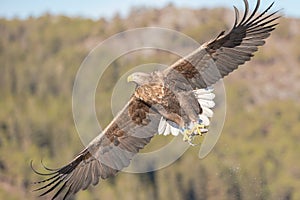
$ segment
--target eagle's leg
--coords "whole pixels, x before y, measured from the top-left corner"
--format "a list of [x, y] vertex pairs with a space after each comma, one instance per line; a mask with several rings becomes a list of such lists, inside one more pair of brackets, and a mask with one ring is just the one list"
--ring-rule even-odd
[[202, 136], [203, 134], [207, 132], [207, 127], [203, 124], [200, 122], [196, 123], [192, 123], [194, 124], [192, 128], [191, 129], [187, 129], [189, 128], [183, 130], [183, 141], [187, 142], [191, 145], [193, 146], [197, 145], [193, 143], [194, 137], [198, 135]]
[[193, 130], [191, 130], [193, 134], [194, 132], [195, 137], [197, 135], [203, 136], [202, 135], [208, 131], [206, 126], [203, 124], [197, 124], [199, 123], [195, 124], [195, 126], [191, 129]]
[[188, 142], [190, 145], [194, 146], [192, 142], [193, 142], [193, 138], [192, 134], [193, 134], [190, 129], [185, 129], [183, 132], [183, 140], [184, 142]]

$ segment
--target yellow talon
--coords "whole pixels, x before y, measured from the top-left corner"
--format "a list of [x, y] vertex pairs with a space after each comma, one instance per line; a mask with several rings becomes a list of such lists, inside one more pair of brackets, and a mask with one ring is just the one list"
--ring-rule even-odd
[[197, 144], [192, 143], [194, 139], [194, 137], [198, 135], [202, 136], [205, 132], [202, 132], [201, 129], [203, 129], [208, 128], [202, 124], [195, 124], [192, 129], [185, 129], [183, 135], [183, 140], [184, 142], [188, 142], [190, 145], [194, 146]]
[[185, 141], [191, 141], [191, 133], [193, 133], [189, 130], [188, 129], [184, 130], [183, 136], [184, 134], [183, 139], [183, 141], [187, 142]]
[[203, 134], [203, 132], [201, 132], [201, 129], [204, 129], [206, 127], [202, 124], [196, 124], [191, 131], [193, 133], [195, 133], [196, 130], [196, 134], [194, 135], [198, 135], [202, 136]]

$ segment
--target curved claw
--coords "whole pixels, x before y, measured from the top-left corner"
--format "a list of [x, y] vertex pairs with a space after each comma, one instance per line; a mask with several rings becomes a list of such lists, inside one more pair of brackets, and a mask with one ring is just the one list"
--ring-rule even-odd
[[195, 124], [191, 129], [185, 129], [181, 130], [183, 131], [183, 141], [188, 142], [191, 146], [195, 146], [200, 144], [201, 143], [197, 144], [194, 144], [193, 141], [195, 136], [199, 135], [201, 136], [208, 131], [207, 128], [206, 126], [205, 128], [205, 125], [199, 123]]

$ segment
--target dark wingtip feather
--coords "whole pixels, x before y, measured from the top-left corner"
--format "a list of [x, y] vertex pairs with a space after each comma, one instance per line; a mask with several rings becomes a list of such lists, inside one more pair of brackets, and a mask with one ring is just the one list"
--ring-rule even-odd
[[35, 173], [39, 175], [46, 176], [53, 175], [57, 173], [57, 171], [56, 171], [49, 173], [42, 173], [38, 171], [35, 169], [34, 170], [33, 163], [33, 159], [32, 161], [31, 159], [30, 166], [34, 173]]
[[[61, 185], [61, 180], [57, 181], [59, 182], [55, 182], [57, 183], [53, 182], [54, 183], [55, 183], [51, 188], [50, 188], [38, 196], [40, 197], [44, 196], [52, 191], [59, 186], [60, 183]], [[51, 183], [49, 186], [52, 185]], [[66, 182], [65, 183], [66, 185]]]
[[45, 163], [44, 165], [42, 158], [41, 161], [40, 160], [42, 167], [43, 165], [43, 168], [49, 171], [57, 172], [59, 169], [60, 168], [56, 169], [50, 168], [45, 166]]
[[243, 17], [238, 26], [241, 26], [239, 25], [243, 24], [247, 17], [249, 12], [249, 4], [247, 0], [243, 0], [244, 2], [245, 7], [245, 11]]
[[63, 200], [67, 200], [66, 199], [70, 194], [71, 196], [70, 190], [71, 192], [71, 186], [69, 186], [68, 189], [63, 198]]
[[243, 26], [249, 22], [254, 16], [257, 12], [259, 8], [260, 4], [260, 0], [257, 0], [257, 2], [255, 8], [250, 16], [251, 17], [247, 17], [249, 18], [243, 23], [240, 25], [244, 25]]
[[[66, 181], [54, 195], [51, 199], [52, 200], [53, 200], [60, 194], [62, 194], [60, 193], [64, 190], [67, 183]], [[67, 195], [68, 194], [66, 194], [63, 199], [65, 199]]]
[[35, 184], [33, 185], [44, 183], [49, 181], [57, 177], [59, 174], [55, 174], [57, 175], [52, 176], [49, 178], [39, 181], [34, 182], [31, 184]]
[[39, 183], [41, 183], [46, 182], [54, 178], [57, 178], [55, 179], [49, 183], [34, 190], [33, 191], [33, 192], [38, 191], [39, 191], [48, 187], [59, 180], [61, 178], [59, 176], [56, 176], [52, 177], [48, 180], [46, 180], [42, 182]]
[[233, 6], [235, 13], [235, 20], [233, 28], [235, 28], [237, 26], [239, 18], [239, 11], [236, 6]]
[[258, 20], [268, 12], [274, 4], [275, 2], [271, 3], [267, 8], [268, 9], [266, 9], [259, 15], [250, 21], [246, 22], [248, 23], [244, 25], [250, 25], [258, 22], [256, 21]]

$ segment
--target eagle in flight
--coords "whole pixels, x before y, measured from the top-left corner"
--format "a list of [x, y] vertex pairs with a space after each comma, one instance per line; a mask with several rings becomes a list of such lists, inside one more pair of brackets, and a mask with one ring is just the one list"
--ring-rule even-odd
[[53, 192], [52, 199], [68, 199], [80, 190], [85, 189], [91, 184], [96, 185], [100, 179], [105, 179], [115, 175], [119, 171], [128, 166], [132, 157], [148, 144], [153, 136], [160, 134], [166, 135], [171, 134], [176, 136], [182, 133], [184, 141], [193, 144], [193, 138], [208, 131], [209, 123], [213, 113], [211, 109], [214, 105], [212, 85], [250, 59], [260, 46], [264, 45], [265, 41], [278, 23], [276, 22], [279, 17], [276, 12], [269, 12], [274, 2], [262, 12], [258, 14], [260, 0], [258, 0], [253, 12], [249, 13], [248, 0], [243, 0], [245, 5], [245, 12], [240, 19], [238, 9], [234, 6], [235, 16], [235, 21], [232, 29], [227, 34], [224, 30], [214, 39], [205, 43], [190, 54], [176, 62], [164, 70], [148, 73], [136, 72], [129, 76], [127, 80], [136, 83], [136, 88], [128, 103], [124, 107], [105, 129], [80, 152], [69, 164], [57, 169], [51, 169], [44, 166], [46, 173], [38, 172], [31, 166], [36, 174], [47, 177], [43, 180], [34, 183], [42, 185], [34, 191], [41, 191], [40, 197]]

